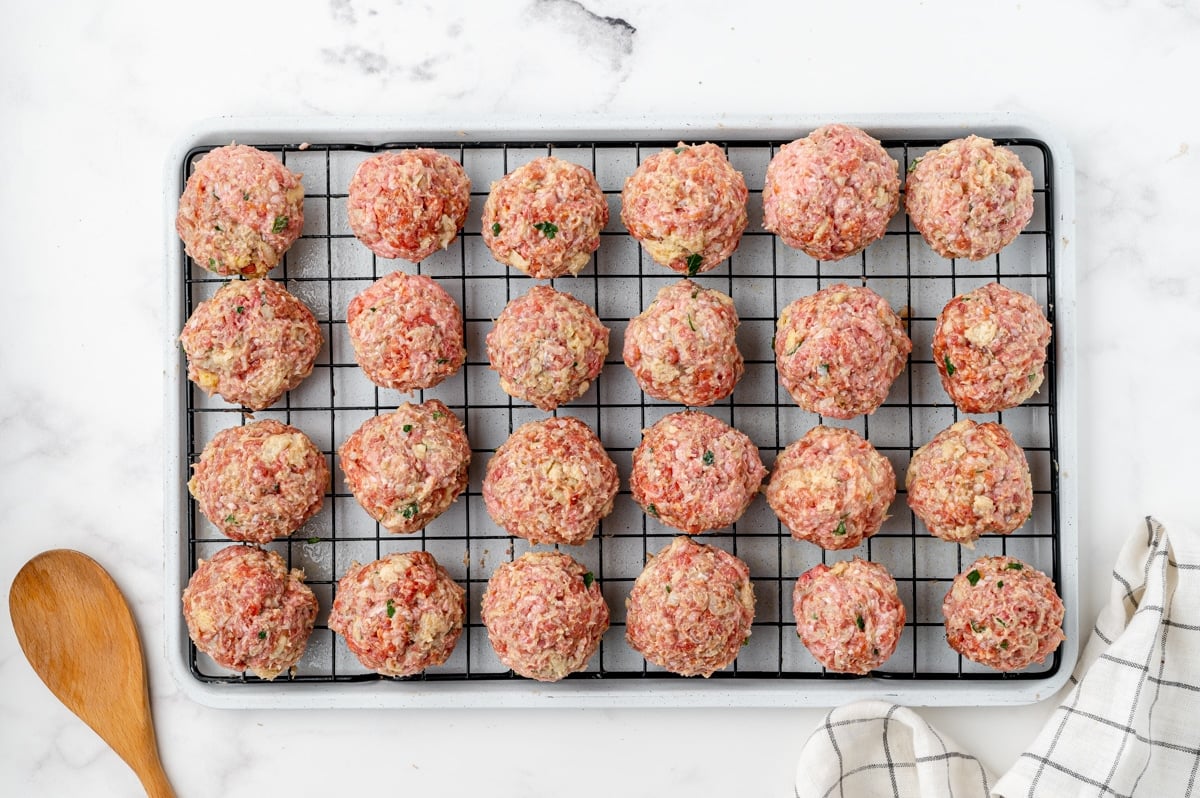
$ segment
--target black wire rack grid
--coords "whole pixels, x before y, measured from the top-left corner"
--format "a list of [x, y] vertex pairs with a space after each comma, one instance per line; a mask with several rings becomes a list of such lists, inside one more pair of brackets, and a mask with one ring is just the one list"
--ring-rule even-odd
[[[480, 237], [481, 209], [491, 183], [524, 162], [549, 154], [584, 165], [595, 173], [610, 205], [610, 220], [591, 264], [577, 277], [556, 278], [551, 284], [591, 305], [612, 332], [606, 367], [585, 395], [554, 414], [578, 416], [596, 431], [619, 468], [623, 486], [613, 511], [588, 545], [563, 548], [595, 573], [612, 613], [612, 626], [588, 668], [567, 680], [680, 679], [647, 662], [624, 641], [625, 598], [646, 560], [678, 534], [641, 512], [627, 490], [631, 456], [642, 429], [681, 407], [642, 394], [620, 357], [624, 327], [666, 285], [681, 277], [650, 260], [620, 223], [620, 189], [642, 158], [677, 143], [674, 139], [629, 141], [398, 142], [301, 145], [255, 142], [305, 177], [305, 231], [271, 275], [314, 310], [326, 341], [311, 377], [270, 409], [252, 414], [187, 385], [183, 416], [187, 470], [218, 430], [254, 419], [275, 418], [303, 430], [327, 456], [334, 482], [320, 513], [289, 539], [268, 546], [304, 572], [322, 607], [308, 649], [294, 670], [271, 684], [372, 681], [490, 681], [519, 679], [496, 659], [478, 614], [482, 595], [494, 567], [532, 548], [491, 522], [479, 492], [487, 459], [515, 427], [548, 415], [503, 393], [486, 359], [484, 337], [503, 306], [536, 282], [494, 261]], [[945, 643], [940, 604], [951, 580], [978, 555], [1015, 555], [1061, 581], [1058, 433], [1054, 346], [1041, 392], [1018, 408], [973, 419], [1002, 421], [1013, 433], [1030, 461], [1035, 495], [1032, 519], [1010, 536], [985, 536], [973, 552], [931, 537], [907, 506], [902, 482], [912, 452], [961, 416], [941, 387], [930, 350], [936, 316], [951, 297], [995, 280], [1036, 297], [1055, 325], [1054, 226], [1051, 150], [1037, 138], [996, 139], [1016, 152], [1035, 176], [1035, 214], [1028, 228], [1000, 254], [978, 263], [943, 259], [931, 251], [900, 209], [884, 237], [861, 254], [838, 262], [816, 262], [762, 230], [762, 187], [768, 162], [786, 140], [718, 140], [750, 188], [750, 225], [731, 260], [694, 279], [733, 297], [742, 321], [738, 337], [747, 372], [731, 397], [707, 409], [751, 436], [769, 469], [779, 451], [818, 423], [852, 427], [892, 462], [901, 488], [881, 531], [856, 549], [832, 553], [792, 539], [760, 495], [734, 528], [707, 534], [700, 541], [724, 547], [749, 563], [757, 604], [752, 636], [731, 667], [712, 675], [711, 690], [727, 679], [855, 679], [822, 669], [797, 639], [791, 609], [792, 586], [799, 575], [817, 563], [859, 556], [885, 564], [896, 579], [909, 617], [898, 650], [872, 677], [898, 681], [1046, 680], [1059, 672], [1062, 654], [1018, 673], [1001, 674], [956, 655]], [[778, 383], [770, 343], [779, 311], [792, 300], [838, 282], [869, 285], [904, 315], [915, 346], [908, 365], [876, 413], [843, 423], [800, 410]], [[325, 623], [338, 580], [352, 561], [368, 562], [393, 551], [427, 549], [467, 591], [469, 622], [448, 663], [407, 679], [386, 679], [366, 670]], [[390, 535], [359, 507], [343, 480], [335, 450], [366, 418], [424, 398], [440, 398], [464, 421], [473, 452], [469, 488], [448, 511], [414, 536]], [[354, 238], [346, 219], [346, 190], [357, 164], [374, 152], [415, 146], [430, 146], [462, 162], [472, 182], [471, 209], [465, 228], [453, 245], [418, 264], [379, 259]], [[459, 374], [415, 397], [372, 385], [355, 363], [343, 320], [349, 299], [395, 268], [431, 275], [458, 301], [464, 313], [468, 358]], [[205, 519], [189, 496], [184, 521], [186, 573], [229, 542]], [[185, 258], [188, 270], [182, 291], [184, 318], [224, 282]], [[224, 671], [188, 642], [189, 671], [201, 683], [266, 683], [254, 676]], [[946, 139], [887, 139], [882, 142], [903, 170]], [[212, 148], [190, 149], [180, 166], [180, 189], [197, 160]]]

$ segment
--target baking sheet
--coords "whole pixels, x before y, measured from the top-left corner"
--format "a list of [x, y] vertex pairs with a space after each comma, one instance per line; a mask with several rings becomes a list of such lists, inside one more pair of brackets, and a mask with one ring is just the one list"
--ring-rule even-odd
[[[841, 116], [816, 119], [725, 121], [721, 125], [617, 120], [590, 129], [561, 119], [535, 131], [501, 120], [481, 126], [434, 119], [421, 128], [378, 120], [230, 120], [211, 123], [185, 136], [168, 161], [163, 202], [169, 226], [167, 304], [172, 338], [194, 307], [223, 282], [187, 261], [173, 232], [174, 213], [188, 165], [210, 148], [236, 140], [276, 152], [292, 170], [305, 173], [305, 233], [271, 275], [313, 308], [327, 340], [312, 376], [277, 405], [253, 418], [278, 418], [305, 431], [329, 457], [335, 484], [322, 512], [289, 540], [272, 544], [294, 567], [303, 567], [322, 607], [310, 645], [293, 678], [269, 683], [225, 672], [190, 646], [177, 603], [167, 600], [168, 659], [185, 690], [202, 702], [226, 706], [825, 705], [873, 694], [912, 704], [1019, 703], [1050, 695], [1065, 679], [1075, 659], [1076, 569], [1074, 482], [1073, 265], [1069, 248], [1074, 196], [1069, 149], [1041, 125], [1003, 117], [910, 119]], [[628, 495], [629, 458], [643, 428], [679, 406], [646, 398], [620, 360], [623, 325], [678, 275], [652, 262], [625, 233], [619, 219], [619, 190], [640, 159], [680, 140], [720, 142], [751, 188], [749, 229], [732, 260], [696, 280], [733, 296], [743, 323], [738, 336], [748, 369], [732, 398], [707, 409], [753, 437], [769, 468], [777, 452], [822, 419], [798, 409], [777, 382], [769, 343], [778, 311], [790, 301], [836, 282], [865, 283], [908, 314], [915, 353], [880, 411], [848, 422], [823, 420], [859, 430], [893, 463], [901, 483], [911, 452], [960, 416], [941, 389], [929, 351], [935, 317], [950, 297], [995, 279], [1032, 295], [1047, 309], [1056, 331], [1047, 385], [1029, 403], [999, 415], [1028, 453], [1036, 493], [1033, 520], [1012, 536], [983, 538], [974, 553], [932, 538], [912, 516], [901, 492], [882, 531], [858, 549], [829, 553], [791, 539], [761, 497], [733, 529], [705, 535], [702, 541], [725, 547], [750, 564], [758, 604], [753, 635], [733, 667], [706, 680], [682, 679], [649, 665], [623, 642], [624, 599], [646, 556], [665, 546], [676, 533], [643, 514]], [[530, 159], [550, 154], [591, 167], [609, 199], [611, 220], [594, 261], [580, 276], [552, 282], [592, 306], [613, 332], [607, 366], [587, 395], [557, 412], [580, 417], [596, 430], [621, 470], [623, 491], [593, 542], [566, 550], [597, 573], [615, 622], [588, 671], [552, 686], [515, 678], [494, 657], [479, 619], [479, 601], [494, 566], [531, 548], [507, 536], [486, 515], [479, 492], [486, 460], [514, 426], [547, 415], [504, 394], [487, 364], [482, 340], [502, 306], [536, 282], [495, 262], [479, 237], [479, 217], [490, 182]], [[884, 142], [903, 169], [929, 148], [970, 131], [1008, 141], [1035, 174], [1035, 216], [1025, 233], [995, 258], [976, 264], [938, 258], [898, 213], [884, 239], [856, 258], [817, 264], [761, 230], [761, 189], [767, 163], [777, 147], [833, 119], [860, 125]], [[345, 305], [374, 279], [397, 268], [430, 274], [461, 303], [466, 321], [468, 361], [461, 373], [418, 398], [440, 398], [464, 419], [474, 452], [469, 489], [451, 510], [414, 537], [383, 532], [357, 505], [341, 477], [335, 449], [362, 421], [411, 397], [373, 386], [356, 366], [344, 326]], [[336, 582], [350, 562], [410, 548], [427, 548], [468, 591], [469, 625], [447, 664], [410, 680], [383, 679], [366, 671], [324, 624]], [[432, 145], [463, 163], [473, 183], [472, 207], [463, 235], [450, 248], [417, 265], [376, 258], [351, 235], [345, 216], [345, 189], [358, 163], [377, 149]], [[939, 605], [951, 578], [980, 554], [1015, 555], [1054, 575], [1066, 602], [1068, 641], [1046, 665], [1006, 677], [962, 659], [945, 645]], [[789, 601], [794, 578], [814, 564], [857, 555], [885, 563], [896, 578], [910, 618], [899, 648], [875, 678], [861, 679], [823, 672], [795, 637]], [[217, 430], [245, 421], [242, 412], [189, 386], [182, 354], [173, 344], [168, 359], [167, 429], [177, 434], [167, 454], [167, 596], [178, 596], [196, 562], [229, 543], [197, 512], [184, 487], [190, 465]]]

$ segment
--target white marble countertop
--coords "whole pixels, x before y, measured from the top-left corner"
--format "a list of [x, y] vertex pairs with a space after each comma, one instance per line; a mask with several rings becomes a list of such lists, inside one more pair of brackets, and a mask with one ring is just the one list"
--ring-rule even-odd
[[[10, 281], [0, 296], [0, 529], [0, 582], [6, 589], [22, 563], [45, 548], [74, 547], [98, 557], [125, 590], [140, 625], [151, 670], [153, 703], [165, 765], [181, 795], [342, 794], [369, 787], [426, 794], [572, 795], [788, 794], [797, 752], [824, 710], [518, 711], [222, 711], [199, 706], [182, 695], [167, 673], [163, 640], [163, 596], [162, 408], [164, 322], [162, 168], [169, 146], [191, 122], [217, 115], [620, 113], [624, 114], [1017, 111], [1038, 115], [1065, 134], [1077, 163], [1076, 261], [1078, 266], [1081, 601], [1085, 629], [1107, 594], [1106, 578], [1120, 544], [1146, 514], [1197, 527], [1193, 498], [1200, 431], [1188, 416], [1200, 406], [1200, 282], [1194, 245], [1200, 113], [1191, 88], [1200, 69], [1200, 4], [1193, 0], [989, 4], [985, 13], [961, 3], [796, 4], [702, 0], [684, 5], [623, 0], [434, 3], [334, 0], [327, 4], [211, 2], [183, 5], [125, 1], [9, 4], [0, 36], [0, 257]], [[20, 653], [9, 622], [0, 634], [0, 793], [25, 796], [137, 794], [131, 771], [44, 689]], [[926, 716], [1003, 772], [1053, 709], [1045, 702], [1028, 707], [925, 710]]]

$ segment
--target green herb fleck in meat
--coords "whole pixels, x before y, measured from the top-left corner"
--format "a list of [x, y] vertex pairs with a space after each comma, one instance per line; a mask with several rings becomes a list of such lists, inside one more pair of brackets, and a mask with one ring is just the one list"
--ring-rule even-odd
[[214, 269], [215, 268], [217, 264], [215, 258], [210, 257], [208, 260], [209, 267], [210, 269]]
[[402, 514], [405, 519], [412, 519], [419, 512], [418, 504], [414, 502], [403, 508]]
[[865, 631], [865, 621], [861, 615], [856, 615], [856, 625], [860, 631]]
[[687, 315], [687, 321], [689, 326], [692, 331], [696, 331], [696, 327], [693, 320], [692, 316], [689, 312]]
[[981, 580], [981, 575], [978, 570], [973, 570], [967, 574], [967, 579], [972, 586], [974, 586]]
[[1003, 640], [1000, 644], [1000, 648], [1006, 650], [1008, 649], [1009, 645], [1009, 641], [1007, 640]]
[[913, 160], [909, 165], [907, 169], [907, 173], [912, 173], [916, 168], [921, 161], [924, 155]]
[[682, 146], [674, 148], [674, 153], [678, 155], [685, 151], [688, 148]]
[[836, 536], [845, 536], [847, 532], [845, 524], [845, 520], [843, 518], [839, 523], [833, 534]]
[[441, 419], [444, 415], [443, 413], [439, 411], [435, 411], [432, 415], [433, 420], [437, 420]]
[[654, 517], [657, 518], [660, 516], [654, 504], [649, 504], [646, 508], [647, 512]]
[[258, 639], [261, 640], [265, 640], [268, 634], [264, 631], [259, 631], [258, 634]]
[[403, 432], [408, 433], [412, 432], [413, 426], [410, 424], [404, 424], [402, 427]]
[[534, 224], [533, 227], [543, 233], [547, 239], [553, 240], [559, 229], [554, 223], [547, 221], [544, 222], [539, 222]]
[[272, 233], [277, 234], [281, 233], [288, 227], [289, 219], [287, 216], [277, 216], [274, 221], [272, 228]]
[[668, 594], [672, 592], [672, 588], [670, 584], [666, 584], [668, 585], [665, 585], [665, 590]]
[[498, 222], [494, 222], [491, 226], [491, 231], [493, 236], [498, 236], [502, 230], [501, 226]]
[[583, 574], [583, 582], [586, 588], [590, 588], [594, 581], [594, 576], [593, 572], [589, 571]]
[[238, 305], [235, 309], [238, 314], [243, 314], [244, 310], [244, 306]]
[[695, 276], [698, 272], [702, 263], [702, 256], [699, 254], [690, 254], [686, 260], [687, 275], [690, 277]]
[[713, 465], [715, 458], [714, 453], [710, 450], [706, 450], [703, 455], [702, 461], [705, 466], [709, 466]]
[[984, 629], [983, 625], [977, 622], [971, 622], [970, 626], [972, 630], [976, 633], [983, 633]]
[[1023, 570], [1024, 566], [1023, 563], [1017, 562], [1011, 562], [1006, 565], [1006, 569], [1013, 570]]
[[944, 356], [944, 363], [946, 370], [947, 376], [953, 376], [956, 371], [956, 369], [949, 359], [948, 356]]
[[234, 515], [230, 513], [224, 520], [224, 524], [237, 524], [236, 519]]
[[394, 600], [391, 598], [389, 598], [386, 603], [386, 613], [388, 618], [393, 618], [395, 614], [395, 609]]
[[1004, 584], [1002, 580], [997, 582], [996, 586], [998, 589], [1003, 588]]
[[250, 199], [250, 195], [248, 191], [244, 191], [242, 195], [243, 197], [243, 201], [249, 201]]

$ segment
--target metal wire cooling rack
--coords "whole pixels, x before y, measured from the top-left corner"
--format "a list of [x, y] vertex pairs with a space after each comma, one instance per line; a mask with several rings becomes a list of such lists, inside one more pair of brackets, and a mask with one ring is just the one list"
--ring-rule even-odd
[[[647, 258], [620, 224], [620, 191], [625, 178], [645, 156], [677, 143], [672, 139], [614, 141], [424, 142], [463, 163], [473, 183], [471, 211], [464, 231], [452, 246], [418, 265], [380, 260], [354, 238], [346, 220], [346, 189], [357, 164], [371, 153], [414, 143], [297, 145], [249, 141], [305, 175], [305, 233], [271, 275], [313, 308], [326, 340], [312, 375], [277, 405], [253, 418], [277, 418], [306, 432], [328, 456], [335, 483], [322, 511], [290, 539], [271, 544], [294, 567], [303, 568], [321, 606], [316, 630], [294, 674], [270, 684], [382, 680], [359, 664], [325, 623], [338, 579], [352, 560], [366, 562], [396, 550], [427, 549], [468, 589], [469, 617], [463, 637], [449, 662], [405, 681], [438, 682], [518, 680], [495, 658], [479, 617], [479, 602], [494, 566], [531, 548], [494, 525], [483, 506], [480, 490], [486, 460], [516, 426], [547, 415], [504, 394], [486, 360], [483, 337], [507, 301], [527, 291], [536, 282], [493, 261], [480, 236], [481, 209], [491, 182], [528, 160], [550, 153], [593, 169], [609, 201], [611, 219], [592, 263], [580, 276], [552, 282], [595, 308], [612, 333], [606, 367], [585, 396], [556, 412], [580, 417], [597, 432], [621, 471], [623, 491], [592, 542], [566, 550], [596, 574], [612, 612], [612, 625], [589, 669], [567, 680], [679, 680], [642, 660], [624, 641], [624, 601], [647, 556], [666, 546], [677, 533], [642, 514], [627, 491], [631, 454], [646, 426], [680, 407], [644, 396], [620, 358], [624, 324], [647, 305], [661, 286], [681, 278]], [[746, 374], [731, 398], [706, 409], [751, 435], [769, 468], [778, 452], [817, 423], [851, 426], [893, 462], [901, 487], [911, 453], [960, 416], [942, 389], [929, 352], [936, 316], [950, 298], [994, 279], [1036, 297], [1055, 329], [1055, 241], [1051, 150], [1038, 138], [996, 139], [1018, 153], [1035, 177], [1035, 217], [1013, 245], [983, 263], [947, 261], [931, 252], [900, 210], [883, 239], [858, 256], [837, 262], [815, 262], [761, 230], [761, 190], [768, 161], [786, 140], [718, 140], [750, 186], [750, 225], [731, 261], [694, 279], [732, 295], [742, 320], [738, 341], [746, 360]], [[857, 549], [831, 553], [791, 539], [760, 496], [736, 527], [701, 538], [741, 556], [750, 565], [757, 601], [753, 633], [734, 665], [699, 687], [717, 690], [727, 680], [854, 680], [822, 669], [795, 636], [790, 596], [794, 580], [812, 565], [859, 555], [885, 564], [896, 578], [909, 618], [899, 649], [873, 677], [898, 681], [1048, 680], [1062, 667], [1061, 650], [1042, 666], [1005, 676], [962, 659], [945, 644], [940, 604], [950, 582], [975, 556], [1003, 553], [1019, 557], [1062, 582], [1058, 388], [1053, 344], [1043, 391], [1021, 407], [977, 419], [1001, 419], [1027, 452], [1036, 492], [1032, 519], [1011, 537], [985, 536], [973, 553], [931, 537], [907, 507], [902, 486], [883, 529]], [[335, 449], [363, 420], [412, 398], [372, 385], [355, 363], [343, 320], [348, 301], [374, 280], [396, 268], [430, 274], [456, 298], [465, 313], [468, 359], [461, 373], [412, 400], [440, 398], [463, 419], [474, 450], [469, 488], [450, 510], [417, 535], [395, 536], [381, 529], [357, 504], [342, 479]], [[801, 411], [778, 384], [770, 344], [779, 310], [795, 298], [839, 282], [864, 282], [906, 315], [914, 347], [910, 363], [877, 413], [845, 423]], [[218, 429], [246, 422], [247, 414], [188, 385], [184, 390], [184, 466], [189, 467]], [[228, 542], [187, 499], [183, 520], [185, 574]], [[180, 261], [186, 264], [181, 319], [223, 282], [186, 259], [179, 244]], [[187, 668], [195, 679], [205, 683], [268, 684], [221, 669], [189, 643]], [[902, 170], [946, 138], [884, 139]], [[188, 150], [177, 171], [179, 193], [194, 162], [213, 146]]]

